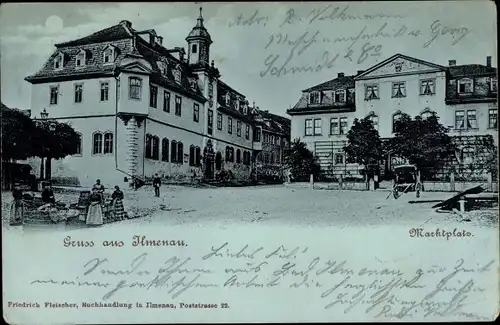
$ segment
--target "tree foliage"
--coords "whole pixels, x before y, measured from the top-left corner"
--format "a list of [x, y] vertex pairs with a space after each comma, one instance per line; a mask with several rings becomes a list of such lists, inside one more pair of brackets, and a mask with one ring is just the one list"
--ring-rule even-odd
[[383, 154], [382, 142], [378, 132], [374, 127], [372, 122], [369, 117], [362, 119], [355, 119], [353, 124], [347, 135], [347, 144], [343, 149], [346, 154], [348, 163], [356, 163], [365, 167], [365, 171], [370, 165], [378, 165], [378, 161], [382, 160]]
[[285, 166], [291, 170], [292, 176], [294, 180], [303, 181], [309, 180], [310, 174], [313, 174], [314, 176], [318, 176], [321, 170], [319, 163], [317, 159], [314, 155], [312, 151], [308, 149], [306, 144], [298, 139], [294, 139], [291, 144], [288, 152], [285, 156]]
[[11, 109], [2, 104], [1, 105], [1, 116], [0, 120], [1, 124], [1, 152], [2, 160], [7, 161], [11, 159], [20, 160], [25, 159], [32, 156], [32, 139], [36, 132], [36, 127], [31, 118], [20, 111], [15, 109]]
[[37, 121], [36, 126], [37, 131], [33, 138], [33, 142], [34, 146], [33, 151], [33, 156], [57, 159], [61, 159], [69, 155], [73, 155], [77, 153], [77, 149], [80, 141], [78, 133], [68, 124], [55, 121], [43, 120], [45, 121]]
[[395, 136], [387, 141], [387, 149], [393, 155], [408, 159], [409, 163], [416, 165], [419, 170], [429, 170], [436, 169], [443, 165], [448, 158], [455, 153], [456, 148], [450, 136], [448, 136], [448, 129], [443, 125], [439, 123], [437, 116], [433, 115], [423, 120], [419, 115], [412, 119], [408, 114], [403, 114], [401, 118], [395, 122]]

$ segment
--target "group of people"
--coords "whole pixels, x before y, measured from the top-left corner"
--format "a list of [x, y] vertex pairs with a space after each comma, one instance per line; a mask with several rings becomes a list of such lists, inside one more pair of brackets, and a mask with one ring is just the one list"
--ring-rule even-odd
[[[24, 221], [25, 207], [25, 196], [19, 183], [15, 183], [12, 191], [13, 199], [10, 212], [10, 225], [22, 225]], [[43, 182], [42, 185], [42, 190], [41, 197], [43, 204], [41, 208], [45, 207], [50, 208], [56, 205], [55, 197], [50, 182]], [[27, 194], [29, 200], [34, 198], [31, 195]]]
[[[92, 191], [89, 197], [89, 204], [87, 214], [80, 214], [80, 221], [84, 221], [87, 225], [96, 226], [101, 226], [104, 222], [104, 217], [103, 206], [105, 203], [104, 191], [105, 189], [98, 178], [92, 188]], [[110, 218], [115, 221], [122, 220], [125, 218], [126, 214], [124, 208], [123, 201], [124, 195], [119, 186], [115, 186], [114, 191], [111, 196], [112, 201], [111, 202]]]

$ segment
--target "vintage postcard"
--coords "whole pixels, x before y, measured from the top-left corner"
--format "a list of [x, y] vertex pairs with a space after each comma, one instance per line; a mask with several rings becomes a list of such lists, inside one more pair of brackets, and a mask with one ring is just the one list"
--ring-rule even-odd
[[277, 322], [491, 321], [498, 317], [500, 301], [499, 272], [497, 23], [493, 1], [368, 2], [249, 3], [5, 3], [1, 7], [1, 113], [3, 318], [10, 324], [236, 323]]

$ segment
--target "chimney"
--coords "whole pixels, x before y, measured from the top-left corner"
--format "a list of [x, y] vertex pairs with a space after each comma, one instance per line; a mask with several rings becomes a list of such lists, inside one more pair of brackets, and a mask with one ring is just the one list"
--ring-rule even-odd
[[338, 77], [341, 78], [339, 77], [344, 77], [344, 73], [338, 73]]
[[491, 56], [487, 56], [486, 59], [486, 66], [489, 68], [491, 68]]
[[132, 27], [132, 23], [130, 21], [126, 20], [122, 20], [121, 22], [120, 20], [120, 25], [127, 26], [125, 27], [130, 28]]
[[163, 37], [159, 36], [157, 38], [157, 43], [160, 45], [162, 45]]
[[449, 60], [449, 66], [451, 67], [456, 66], [456, 60]]

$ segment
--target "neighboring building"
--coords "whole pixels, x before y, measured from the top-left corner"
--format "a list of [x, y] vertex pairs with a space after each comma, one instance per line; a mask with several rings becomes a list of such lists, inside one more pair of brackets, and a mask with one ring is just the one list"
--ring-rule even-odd
[[284, 117], [261, 110], [254, 104], [252, 108], [252, 115], [255, 122], [254, 143], [254, 158], [258, 172], [270, 175], [279, 175], [282, 166], [284, 162], [284, 157], [290, 146], [290, 139], [291, 125], [290, 120]]
[[91, 185], [98, 177], [108, 186], [119, 184], [134, 177], [145, 179], [157, 174], [169, 177], [203, 176], [211, 179], [217, 171], [224, 168], [230, 168], [240, 177], [250, 176], [254, 125], [245, 96], [220, 80], [220, 74], [210, 57], [211, 36], [204, 26], [201, 11], [195, 26], [186, 38], [188, 50], [178, 47], [168, 49], [162, 44], [164, 39], [153, 30], [136, 31], [128, 20], [82, 38], [55, 45], [56, 49], [39, 72], [26, 78], [32, 85], [31, 111], [36, 118], [45, 108], [50, 118], [70, 123], [81, 136], [80, 154], [53, 163], [53, 176], [66, 177], [77, 177], [82, 185]]
[[[302, 138], [319, 158], [323, 170], [346, 174], [352, 173], [354, 169], [361, 168], [356, 165], [346, 165], [342, 157], [342, 148], [346, 140], [346, 134], [355, 118], [370, 117], [383, 140], [394, 135], [394, 123], [404, 113], [413, 117], [419, 115], [424, 118], [431, 114], [435, 114], [440, 118], [440, 122], [450, 129], [450, 134], [459, 144], [466, 135], [470, 145], [470, 136], [478, 137], [490, 134], [496, 138], [497, 130], [497, 85], [496, 68], [491, 68], [491, 57], [487, 57], [487, 65], [472, 65], [456, 66], [452, 60], [448, 67], [435, 64], [400, 54], [397, 54], [364, 71], [360, 71], [354, 76], [345, 76], [341, 74], [335, 79], [304, 90], [301, 99], [288, 113], [292, 116], [292, 138]], [[394, 166], [405, 162], [397, 157], [386, 157], [381, 170], [388, 171]], [[457, 153], [457, 165], [463, 164], [463, 145], [459, 145], [461, 152]], [[467, 158], [478, 153], [473, 150], [465, 148]], [[347, 94], [353, 96], [351, 100], [343, 93], [347, 88]], [[328, 159], [332, 159], [333, 168], [328, 166]]]

